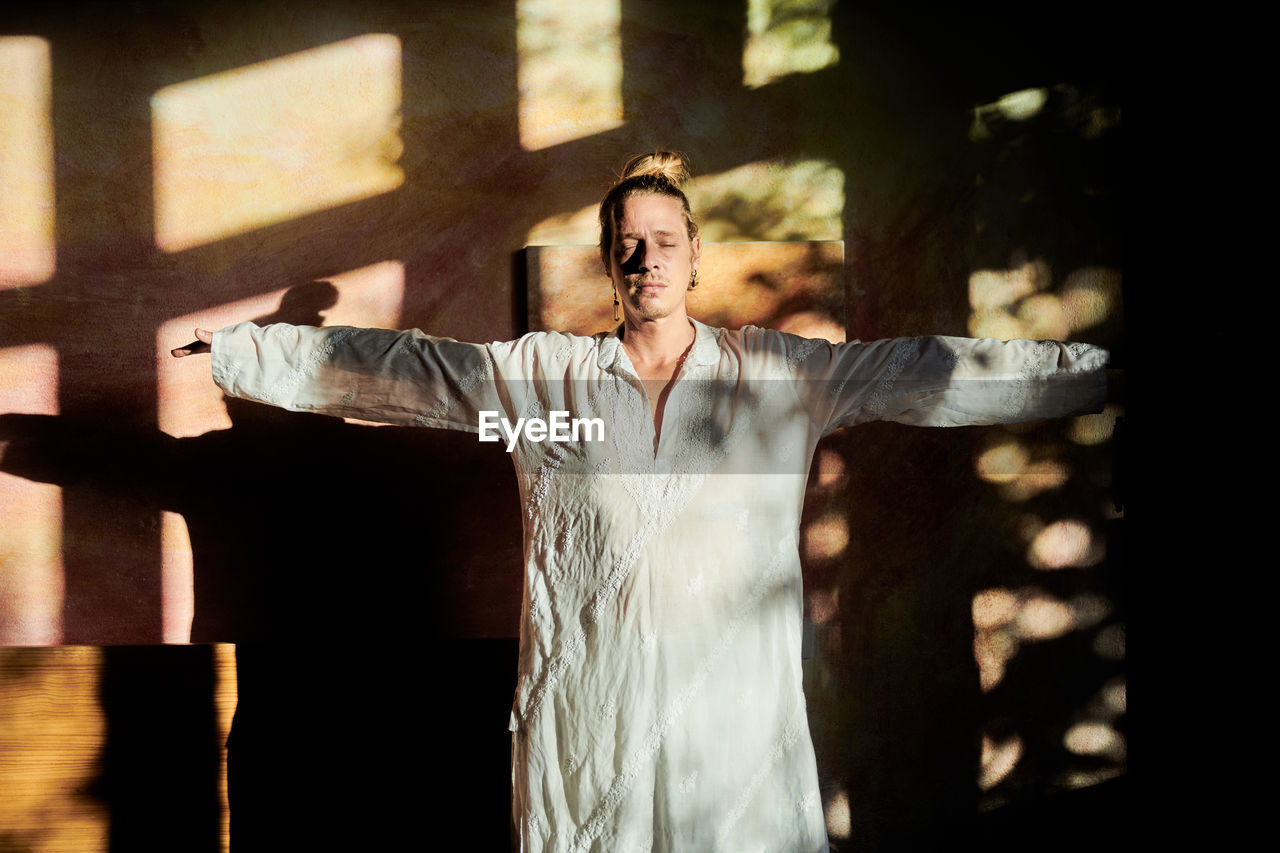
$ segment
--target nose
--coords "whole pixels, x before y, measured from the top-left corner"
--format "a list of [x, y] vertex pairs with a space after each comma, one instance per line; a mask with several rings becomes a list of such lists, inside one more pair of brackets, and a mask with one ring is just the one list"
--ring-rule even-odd
[[647, 241], [643, 241], [638, 247], [638, 252], [640, 256], [639, 264], [643, 272], [655, 269], [659, 264], [657, 252], [651, 250]]
[[622, 266], [624, 273], [630, 275], [639, 275], [656, 268], [658, 262], [657, 253], [650, 251], [647, 241], [642, 240], [637, 242], [636, 246]]

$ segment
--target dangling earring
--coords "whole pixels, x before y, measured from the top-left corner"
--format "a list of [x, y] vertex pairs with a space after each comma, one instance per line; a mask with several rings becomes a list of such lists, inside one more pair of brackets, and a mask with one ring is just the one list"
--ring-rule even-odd
[[614, 322], [618, 322], [620, 320], [619, 311], [620, 302], [618, 296], [615, 285], [613, 292], [613, 318]]
[[698, 285], [698, 272], [696, 268], [692, 270], [691, 278], [688, 286], [688, 290], [694, 290]]

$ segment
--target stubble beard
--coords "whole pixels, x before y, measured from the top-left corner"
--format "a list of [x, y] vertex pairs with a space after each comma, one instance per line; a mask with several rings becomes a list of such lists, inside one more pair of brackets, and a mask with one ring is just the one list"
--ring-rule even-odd
[[627, 294], [630, 305], [639, 318], [645, 320], [657, 320], [670, 316], [673, 312], [675, 306], [666, 304], [662, 297], [666, 295], [664, 290], [652, 295], [647, 295], [639, 288], [643, 285], [638, 280], [634, 282], [628, 282]]

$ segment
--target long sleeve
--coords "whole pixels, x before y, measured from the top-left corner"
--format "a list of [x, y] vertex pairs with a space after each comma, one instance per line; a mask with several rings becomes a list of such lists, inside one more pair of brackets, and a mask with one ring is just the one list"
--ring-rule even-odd
[[322, 328], [279, 324], [264, 327], [243, 323], [215, 332], [212, 350], [213, 380], [229, 395], [289, 409], [398, 424], [478, 431], [479, 410], [503, 410], [494, 376], [490, 347], [430, 336], [416, 330], [403, 332], [338, 326]]
[[953, 426], [1007, 423], [1099, 411], [1105, 399], [1107, 351], [1087, 344], [1046, 341], [975, 339], [942, 336], [831, 344], [786, 336], [783, 343], [788, 361], [795, 364], [802, 400], [822, 432], [867, 421], [884, 420], [919, 426]]

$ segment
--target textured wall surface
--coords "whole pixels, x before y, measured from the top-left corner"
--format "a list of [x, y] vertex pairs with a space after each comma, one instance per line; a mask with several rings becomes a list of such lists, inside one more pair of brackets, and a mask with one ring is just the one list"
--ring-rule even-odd
[[[1121, 28], [1103, 9], [1077, 4], [1010, 13], [870, 13], [830, 2], [275, 2], [59, 3], [6, 8], [0, 28], [0, 642], [12, 646], [0, 679], [0, 737], [10, 757], [79, 725], [68, 774], [41, 790], [16, 758], [0, 765], [4, 849], [75, 849], [51, 829], [57, 813], [84, 829], [83, 849], [214, 849], [223, 841], [218, 809], [219, 676], [233, 669], [221, 647], [156, 644], [236, 641], [240, 706], [259, 709], [243, 745], [288, 738], [289, 772], [256, 753], [255, 776], [296, 788], [313, 804], [333, 793], [316, 779], [387, 776], [399, 764], [446, 767], [458, 794], [441, 806], [505, 839], [505, 729], [520, 592], [520, 518], [507, 459], [468, 437], [297, 416], [221, 399], [198, 361], [167, 358], [194, 328], [247, 319], [415, 327], [465, 340], [509, 339], [527, 328], [526, 245], [594, 244], [593, 209], [627, 154], [663, 146], [685, 151], [696, 173], [689, 192], [706, 241], [841, 241], [842, 332], [848, 339], [935, 333], [1069, 338], [1105, 344], [1124, 367]], [[1123, 458], [1114, 452], [1119, 400], [1103, 416], [1016, 427], [929, 431], [871, 424], [832, 437], [816, 460], [803, 529], [808, 616], [815, 629], [807, 688], [832, 840], [857, 849], [899, 849], [965, 830], [992, 844], [1103, 843], [1124, 800], [1126, 579]], [[195, 811], [189, 823], [145, 807], [156, 793], [127, 771], [130, 754], [166, 755], [142, 708], [121, 697], [161, 678], [188, 685], [160, 739], [192, 750], [168, 792]], [[348, 809], [323, 809], [316, 842], [372, 831]], [[241, 834], [279, 829], [246, 784]], [[365, 792], [363, 805], [414, 800], [416, 788]], [[337, 729], [344, 748], [313, 760]], [[427, 702], [404, 685], [429, 684]]]

